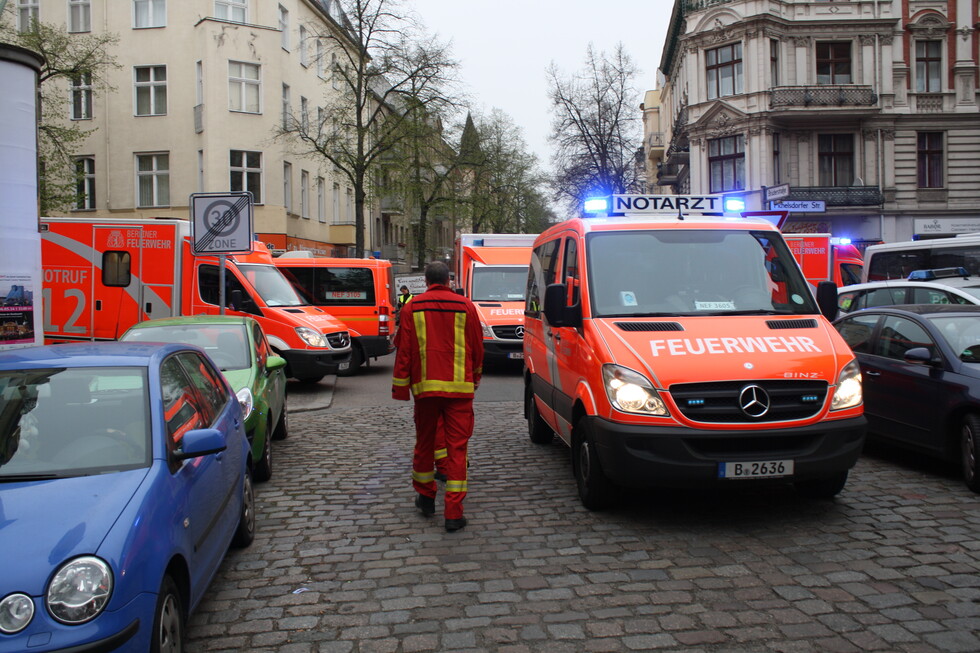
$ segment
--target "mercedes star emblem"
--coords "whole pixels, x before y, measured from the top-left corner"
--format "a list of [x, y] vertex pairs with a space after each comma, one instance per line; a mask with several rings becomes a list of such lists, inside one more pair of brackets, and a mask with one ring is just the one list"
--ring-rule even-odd
[[770, 407], [770, 398], [768, 394], [762, 387], [753, 384], [745, 386], [741, 391], [739, 395], [739, 406], [745, 415], [756, 418], [761, 417], [767, 413]]

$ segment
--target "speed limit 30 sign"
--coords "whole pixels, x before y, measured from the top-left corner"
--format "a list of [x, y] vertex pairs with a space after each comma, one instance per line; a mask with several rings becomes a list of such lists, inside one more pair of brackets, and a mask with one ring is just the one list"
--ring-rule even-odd
[[229, 193], [199, 193], [191, 195], [191, 208], [193, 227], [192, 247], [195, 254], [231, 254], [252, 252], [253, 246], [253, 220], [252, 195], [248, 192], [231, 192]]

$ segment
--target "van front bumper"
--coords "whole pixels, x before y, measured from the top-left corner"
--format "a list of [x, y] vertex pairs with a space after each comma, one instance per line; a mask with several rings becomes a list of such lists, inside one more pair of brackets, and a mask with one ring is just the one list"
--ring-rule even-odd
[[497, 361], [506, 360], [523, 360], [523, 340], [517, 340], [510, 341], [504, 340], [494, 340], [486, 339], [483, 341], [484, 347], [484, 358]]
[[365, 358], [374, 358], [386, 355], [394, 351], [394, 346], [392, 340], [387, 336], [357, 336], [352, 339], [358, 342], [364, 352]]
[[593, 430], [598, 455], [604, 472], [615, 484], [627, 487], [708, 487], [733, 481], [719, 477], [719, 463], [793, 460], [794, 475], [762, 480], [789, 482], [826, 477], [850, 469], [856, 462], [862, 450], [867, 420], [863, 417], [825, 421], [813, 425], [771, 430], [716, 430], [628, 425], [596, 417], [587, 417]]
[[330, 350], [297, 350], [293, 349], [278, 353], [287, 361], [289, 368], [289, 375], [298, 379], [319, 377], [330, 374], [336, 374], [345, 363], [344, 370], [349, 366], [352, 351], [348, 348], [340, 351]]

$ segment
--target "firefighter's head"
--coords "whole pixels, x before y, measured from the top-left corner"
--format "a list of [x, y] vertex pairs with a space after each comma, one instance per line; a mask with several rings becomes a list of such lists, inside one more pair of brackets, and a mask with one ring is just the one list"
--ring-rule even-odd
[[427, 285], [448, 285], [450, 276], [448, 265], [441, 261], [434, 261], [427, 264], [424, 271], [425, 278]]

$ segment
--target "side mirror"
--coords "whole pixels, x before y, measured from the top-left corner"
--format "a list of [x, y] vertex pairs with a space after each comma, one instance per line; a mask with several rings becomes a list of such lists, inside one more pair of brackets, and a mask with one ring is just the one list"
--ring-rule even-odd
[[581, 327], [581, 308], [579, 304], [571, 306], [566, 306], [567, 290], [566, 284], [557, 283], [548, 285], [545, 291], [544, 304], [544, 313], [546, 318], [551, 326]]
[[224, 433], [217, 429], [197, 429], [186, 432], [181, 439], [181, 450], [175, 453], [176, 460], [184, 460], [203, 456], [224, 451], [227, 447], [227, 442]]
[[822, 315], [831, 321], [836, 319], [838, 311], [838, 296], [837, 287], [835, 283], [831, 281], [820, 281], [817, 286], [816, 297], [818, 307]]
[[914, 347], [905, 352], [904, 356], [904, 360], [909, 363], [915, 364], [934, 365], [939, 362], [934, 358], [926, 347]]
[[242, 290], [236, 289], [231, 291], [229, 301], [229, 306], [232, 310], [241, 311], [243, 310], [243, 303], [244, 305]]
[[284, 367], [287, 363], [285, 359], [277, 355], [268, 355], [266, 362], [266, 369], [271, 371]]
[[463, 296], [465, 296], [465, 290], [462, 288], [456, 288], [455, 290], [456, 294]]

